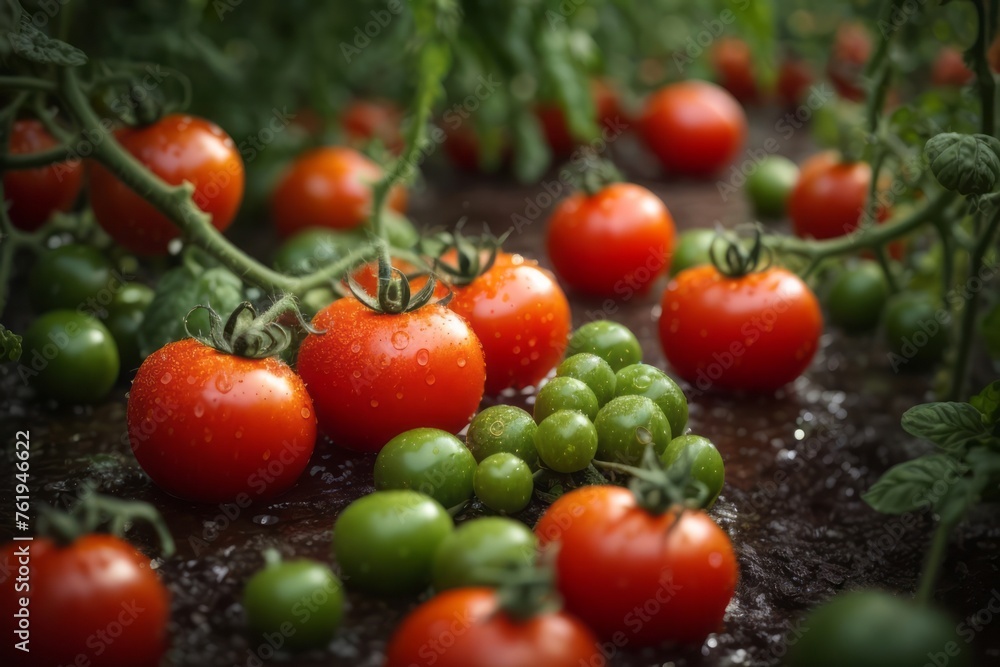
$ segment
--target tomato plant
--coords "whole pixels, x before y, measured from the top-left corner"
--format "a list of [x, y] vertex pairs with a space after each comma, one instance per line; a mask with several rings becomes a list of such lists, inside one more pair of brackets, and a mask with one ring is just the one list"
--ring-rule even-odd
[[[800, 178], [789, 196], [787, 207], [796, 235], [824, 240], [852, 233], [862, 222], [872, 177], [870, 166], [865, 162], [847, 162], [840, 159], [833, 153], [819, 153], [802, 165]], [[879, 203], [876, 207], [876, 221], [884, 221], [888, 216], [889, 211]]]
[[558, 276], [571, 287], [586, 294], [615, 298], [628, 298], [634, 294], [644, 294], [656, 279], [668, 269], [674, 245], [675, 229], [673, 219], [663, 202], [646, 188], [631, 183], [612, 183], [598, 190], [573, 194], [558, 205], [549, 220], [546, 241], [546, 247]]
[[476, 471], [476, 460], [468, 448], [451, 433], [431, 428], [418, 428], [401, 433], [390, 440], [379, 452], [374, 469], [374, 483], [377, 490], [400, 489], [412, 489], [430, 496], [447, 508], [455, 507], [469, 499], [473, 492], [473, 478]]
[[744, 111], [732, 95], [714, 84], [692, 80], [669, 85], [655, 92], [648, 98], [638, 126], [648, 148], [653, 152], [667, 171], [686, 176], [708, 177], [730, 164], [742, 148], [747, 135], [747, 121]]
[[[116, 133], [116, 140], [151, 172], [168, 184], [179, 185], [186, 181], [194, 185], [193, 202], [203, 211], [211, 216], [211, 225], [221, 231], [227, 229], [235, 217], [243, 197], [245, 176], [243, 162], [235, 143], [224, 131], [212, 122], [189, 115], [171, 114], [147, 126], [125, 128]], [[120, 244], [133, 253], [144, 255], [159, 255], [167, 252], [169, 242], [179, 236], [179, 230], [165, 215], [96, 161], [88, 166], [90, 201], [97, 221]]]
[[111, 334], [101, 322], [92, 316], [72, 310], [53, 310], [36, 319], [23, 336], [23, 360], [20, 375], [42, 395], [59, 401], [71, 403], [89, 403], [101, 400], [110, 392], [117, 378], [120, 366], [119, 354]]
[[[25, 231], [35, 231], [55, 213], [69, 211], [77, 199], [82, 188], [83, 168], [79, 160], [73, 162], [60, 162], [36, 168], [13, 170], [4, 170], [2, 178], [5, 203], [9, 206], [8, 214], [13, 225]], [[57, 142], [40, 121], [32, 119], [20, 119], [14, 122], [10, 136], [8, 149], [11, 155], [31, 155], [57, 146]]]
[[619, 487], [598, 485], [579, 488], [560, 497], [543, 514], [534, 530], [543, 546], [557, 541], [560, 546], [556, 558], [557, 584], [568, 611], [578, 616], [603, 639], [622, 632], [632, 647], [654, 645], [670, 639], [685, 642], [701, 641], [706, 635], [719, 629], [725, 609], [735, 590], [738, 573], [737, 562], [728, 536], [704, 512], [670, 509], [656, 514], [645, 509], [630, 491]]

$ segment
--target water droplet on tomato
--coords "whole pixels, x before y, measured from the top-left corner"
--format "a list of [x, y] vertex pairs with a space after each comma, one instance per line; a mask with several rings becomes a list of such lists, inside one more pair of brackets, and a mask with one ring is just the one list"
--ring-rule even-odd
[[505, 427], [503, 421], [499, 420], [493, 422], [490, 426], [489, 431], [493, 436], [500, 437], [504, 433]]
[[355, 370], [353, 373], [353, 377], [356, 379], [360, 379], [362, 374], [360, 370]]
[[193, 410], [195, 417], [199, 418], [203, 417], [205, 410], [204, 406], [201, 402], [195, 405]]
[[409, 335], [404, 331], [397, 331], [392, 335], [391, 340], [393, 347], [398, 350], [404, 350], [407, 346], [409, 342]]
[[372, 408], [376, 408], [379, 406], [379, 402], [377, 400], [373, 399], [370, 402], [370, 404]]
[[191, 385], [195, 384], [197, 380], [196, 380], [195, 376], [191, 375], [190, 374], [187, 378], [187, 383]]
[[653, 440], [652, 435], [649, 430], [644, 427], [640, 426], [635, 429], [635, 436], [637, 441], [641, 444], [645, 446], [650, 444]]
[[302, 418], [306, 419], [310, 418], [312, 413], [309, 409], [310, 408], [303, 407], [300, 412]]
[[635, 378], [633, 382], [635, 387], [639, 389], [645, 389], [649, 387], [652, 382], [651, 378], [647, 375], [640, 375]]
[[416, 358], [416, 362], [421, 366], [426, 366], [429, 362], [429, 351], [423, 348], [417, 351]]
[[218, 391], [222, 393], [227, 393], [232, 390], [233, 384], [227, 373], [222, 373], [217, 376], [215, 380], [215, 385]]
[[356, 354], [361, 352], [361, 346], [359, 342], [355, 341], [352, 345], [351, 347], [351, 351]]
[[458, 367], [463, 368], [466, 366], [467, 362], [465, 358], [458, 358], [457, 363]]
[[396, 398], [398, 399], [402, 399], [404, 396], [403, 391], [402, 393], [401, 391], [396, 393]]
[[717, 552], [712, 552], [714, 553], [709, 554], [708, 561], [709, 565], [713, 568], [717, 568], [722, 565], [723, 557], [721, 553]]
[[429, 373], [425, 378], [426, 384], [430, 385], [434, 385], [436, 381], [436, 379], [434, 375]]
[[168, 372], [166, 372], [162, 375], [161, 379], [161, 383], [165, 385], [170, 383], [172, 379], [172, 375]]

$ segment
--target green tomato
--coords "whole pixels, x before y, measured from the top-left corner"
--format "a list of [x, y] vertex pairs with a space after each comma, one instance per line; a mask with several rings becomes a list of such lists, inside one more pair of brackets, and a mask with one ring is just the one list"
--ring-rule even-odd
[[580, 353], [565, 359], [558, 367], [556, 371], [557, 377], [570, 377], [581, 381], [589, 387], [597, 399], [599, 405], [603, 405], [615, 396], [615, 374], [610, 365], [603, 359], [593, 354], [587, 353]]
[[118, 348], [122, 370], [135, 370], [142, 360], [139, 348], [139, 331], [146, 311], [153, 299], [154, 293], [152, 289], [139, 283], [127, 283], [116, 293], [108, 307], [104, 323], [112, 335]]
[[453, 521], [445, 509], [431, 497], [414, 491], [378, 491], [354, 501], [340, 513], [333, 530], [333, 552], [348, 585], [368, 592], [391, 595], [418, 592], [430, 583], [434, 556], [441, 543], [454, 529]]
[[397, 435], [384, 446], [377, 456], [374, 469], [374, 482], [376, 490], [393, 490], [410, 489], [424, 493], [449, 508], [456, 506], [470, 498], [473, 493], [473, 480], [476, 469], [476, 461], [473, 455], [457, 437], [445, 431], [432, 428], [417, 428]]
[[925, 293], [914, 292], [899, 295], [890, 301], [885, 312], [885, 334], [887, 343], [891, 351], [890, 363], [893, 370], [920, 370], [928, 368], [940, 360], [949, 342], [949, 324], [947, 320], [947, 314], [931, 296]]
[[614, 399], [601, 409], [594, 423], [598, 438], [597, 458], [604, 461], [636, 466], [641, 463], [647, 447], [652, 447], [657, 456], [662, 455], [671, 440], [671, 432], [669, 422], [655, 402], [646, 396], [626, 395]]
[[883, 271], [877, 263], [870, 261], [861, 261], [855, 267], [846, 269], [835, 278], [830, 288], [826, 299], [830, 322], [850, 334], [866, 333], [876, 328], [889, 295], [889, 287]]
[[515, 568], [532, 564], [536, 559], [537, 538], [527, 526], [515, 520], [498, 517], [486, 517], [464, 522], [442, 542], [435, 555], [433, 567], [433, 586], [438, 591], [462, 587], [498, 585], [504, 574]]
[[691, 478], [705, 486], [709, 493], [703, 506], [708, 509], [715, 503], [723, 487], [725, 475], [723, 459], [714, 444], [707, 438], [695, 435], [684, 435], [672, 439], [659, 459], [667, 468], [684, 465], [689, 466]]
[[497, 512], [505, 514], [514, 514], [524, 509], [530, 502], [533, 490], [533, 476], [530, 468], [526, 463], [514, 455], [506, 452], [501, 452], [488, 457], [479, 463], [474, 476], [474, 490], [476, 495], [485, 506]]
[[114, 385], [118, 375], [120, 362], [117, 348], [110, 332], [100, 321], [88, 315], [71, 310], [55, 310], [39, 317], [29, 328], [23, 338], [19, 373], [43, 395], [63, 402], [80, 403], [95, 402], [105, 397]]
[[77, 310], [96, 315], [101, 314], [111, 299], [114, 290], [120, 283], [114, 273], [111, 263], [97, 250], [90, 246], [78, 244], [69, 244], [44, 253], [39, 258], [30, 272], [28, 290], [31, 303], [35, 310], [40, 313], [58, 309]]
[[561, 410], [547, 417], [540, 423], [535, 434], [535, 447], [542, 462], [550, 469], [562, 473], [570, 473], [582, 470], [588, 466], [594, 458], [598, 448], [598, 436], [593, 423], [581, 412], [573, 410]]
[[710, 250], [716, 235], [715, 230], [699, 228], [685, 231], [679, 235], [670, 266], [669, 275], [673, 276], [685, 269], [711, 263]]
[[972, 646], [960, 639], [955, 621], [941, 611], [879, 591], [854, 591], [839, 595], [810, 613], [801, 626], [808, 629], [789, 650], [787, 664], [791, 667], [919, 667], [926, 665], [947, 665], [951, 667], [967, 667], [972, 664]]
[[799, 168], [794, 162], [780, 155], [769, 155], [759, 162], [756, 168], [747, 178], [745, 190], [756, 213], [763, 217], [777, 218], [784, 215], [787, 201], [798, 180]]
[[566, 377], [555, 377], [542, 387], [537, 394], [534, 409], [534, 420], [539, 423], [554, 412], [561, 410], [576, 410], [583, 413], [591, 420], [595, 418], [599, 407], [598, 400], [592, 390], [583, 382], [574, 378]]
[[331, 640], [343, 617], [344, 595], [341, 582], [326, 564], [306, 559], [270, 563], [251, 577], [245, 586], [243, 599], [249, 628], [258, 635], [279, 633], [285, 637], [284, 647], [291, 650], [299, 650], [322, 647]]
[[314, 271], [321, 267], [348, 256], [352, 249], [364, 243], [364, 234], [357, 231], [339, 231], [323, 228], [309, 228], [294, 235], [282, 244], [275, 255], [272, 263], [275, 269], [281, 272], [293, 275], [303, 275]]
[[687, 400], [679, 385], [662, 370], [647, 364], [636, 364], [620, 369], [616, 375], [616, 396], [634, 395], [645, 396], [655, 402], [669, 422], [671, 435], [683, 434], [688, 422], [689, 410]]
[[598, 320], [586, 324], [574, 331], [570, 338], [566, 353], [567, 358], [582, 352], [592, 353], [605, 360], [615, 372], [624, 367], [642, 361], [642, 349], [635, 335], [624, 325], [608, 320]]
[[472, 421], [467, 436], [467, 446], [479, 463], [495, 453], [506, 452], [510, 453], [525, 461], [531, 469], [537, 468], [537, 454], [534, 444], [534, 436], [537, 426], [532, 416], [521, 408], [507, 405], [496, 405], [481, 411]]

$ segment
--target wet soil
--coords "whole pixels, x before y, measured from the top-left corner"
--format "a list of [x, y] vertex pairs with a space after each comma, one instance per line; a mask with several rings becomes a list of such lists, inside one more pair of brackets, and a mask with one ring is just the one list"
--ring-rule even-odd
[[[807, 374], [771, 397], [715, 395], [684, 384], [691, 403], [690, 428], [716, 442], [725, 460], [728, 480], [712, 515], [730, 535], [740, 558], [741, 579], [722, 631], [695, 647], [661, 647], [638, 652], [613, 650], [609, 664], [620, 667], [776, 665], [805, 628], [798, 622], [804, 611], [839, 591], [870, 586], [908, 594], [914, 590], [933, 522], [927, 515], [887, 519], [868, 508], [859, 497], [885, 469], [927, 449], [899, 430], [899, 417], [908, 407], [931, 398], [929, 376], [892, 373], [885, 351], [875, 338], [847, 338], [830, 331]], [[261, 550], [274, 546], [284, 554], [330, 561], [330, 531], [339, 511], [355, 498], [372, 491], [372, 457], [348, 453], [322, 441], [297, 486], [272, 504], [242, 509], [184, 503], [160, 493], [139, 470], [126, 443], [124, 383], [110, 400], [94, 407], [69, 409], [38, 403], [7, 368], [0, 380], [0, 436], [4, 440], [3, 470], [12, 470], [11, 444], [16, 430], [31, 429], [34, 500], [52, 503], [69, 500], [83, 479], [98, 479], [105, 492], [152, 502], [163, 512], [180, 548], [175, 558], [153, 561], [173, 593], [172, 647], [164, 664], [172, 667], [254, 665], [273, 651], [246, 636], [239, 601], [243, 583], [262, 564]], [[973, 517], [954, 535], [938, 588], [938, 599], [962, 619], [983, 610], [1000, 587], [1000, 519], [984, 512]], [[545, 189], [497, 180], [449, 177], [451, 181], [416, 198], [413, 216], [425, 225], [445, 225], [466, 214], [472, 223], [485, 219], [498, 234], [511, 226], [511, 213], [524, 213]], [[285, 662], [299, 667], [380, 665], [389, 632], [419, 599], [382, 599], [351, 593], [345, 624], [327, 650], [297, 655]], [[654, 179], [647, 163], [627, 166], [668, 203], [680, 229], [746, 221], [746, 205], [738, 195], [724, 202], [715, 184]], [[648, 363], [666, 367], [654, 328], [661, 283], [650, 294], [617, 303], [607, 316], [627, 324], [640, 337]], [[512, 235], [507, 247], [545, 262], [542, 240], [543, 217]], [[1000, 664], [1000, 632], [987, 624], [974, 640], [982, 664]], [[576, 325], [596, 316], [603, 304], [571, 295]], [[773, 119], [756, 120], [752, 145], [773, 134]], [[796, 157], [809, 149], [800, 135], [780, 145], [783, 152]], [[519, 517], [531, 526], [544, 507], [536, 501]], [[249, 232], [249, 245], [267, 248], [274, 242], [261, 233]], [[140, 529], [133, 534], [138, 544], [151, 553], [152, 536]], [[529, 392], [499, 399], [526, 407], [533, 398]], [[4, 501], [1, 539], [9, 535], [9, 503]], [[11, 497], [10, 474], [0, 479], [2, 497]], [[629, 159], [627, 139], [614, 149]]]

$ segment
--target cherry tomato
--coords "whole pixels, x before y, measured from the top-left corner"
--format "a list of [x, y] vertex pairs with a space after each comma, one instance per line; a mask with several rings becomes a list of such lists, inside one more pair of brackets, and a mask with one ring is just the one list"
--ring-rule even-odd
[[699, 229], [686, 230], [679, 235], [668, 274], [672, 277], [684, 269], [700, 265], [711, 263], [710, 252], [711, 246], [716, 236], [716, 231], [709, 229]]
[[138, 368], [142, 360], [139, 342], [139, 331], [144, 320], [146, 311], [155, 296], [153, 289], [138, 283], [126, 283], [113, 295], [103, 322], [113, 337], [119, 352], [121, 370], [129, 372]]
[[447, 308], [434, 304], [396, 315], [378, 314], [351, 296], [334, 302], [313, 318], [313, 327], [328, 333], [307, 335], [300, 348], [297, 367], [315, 402], [320, 427], [340, 446], [367, 451], [378, 451], [393, 437], [413, 428], [430, 427], [456, 433], [468, 424], [483, 396], [486, 370], [482, 347], [466, 321]]
[[756, 213], [764, 217], [777, 218], [784, 215], [788, 199], [799, 178], [799, 168], [790, 160], [780, 155], [769, 155], [757, 164], [756, 168], [747, 178], [745, 189]]
[[519, 255], [503, 254], [490, 269], [467, 285], [454, 287], [454, 297], [448, 307], [466, 319], [482, 343], [487, 366], [486, 393], [494, 396], [507, 387], [520, 388], [537, 385], [561, 359], [567, 345], [570, 328], [570, 307], [562, 290], [549, 272]]
[[401, 433], [390, 440], [381, 450], [376, 459], [374, 470], [374, 485], [377, 490], [412, 489], [430, 496], [447, 508], [455, 507], [469, 499], [473, 493], [473, 478], [476, 472], [477, 462], [472, 454], [460, 440], [450, 433], [432, 428], [418, 428]]
[[472, 421], [467, 436], [467, 445], [477, 461], [481, 462], [489, 456], [503, 452], [510, 453], [525, 461], [531, 469], [537, 467], [537, 455], [534, 445], [534, 435], [537, 425], [530, 414], [518, 407], [506, 405], [496, 405], [481, 411]]
[[598, 405], [602, 406], [614, 397], [616, 377], [610, 365], [603, 359], [593, 354], [587, 353], [580, 353], [569, 357], [557, 367], [557, 377], [570, 377], [581, 381], [589, 387], [597, 399]]
[[974, 74], [964, 62], [963, 52], [953, 47], [943, 47], [939, 52], [932, 66], [931, 77], [932, 84], [939, 87], [954, 87], [959, 88], [965, 86], [974, 78]]
[[[83, 170], [79, 161], [54, 163], [40, 168], [4, 171], [2, 175], [4, 198], [9, 207], [8, 214], [13, 225], [25, 231], [35, 231], [56, 211], [69, 211], [78, 198], [82, 185]], [[9, 154], [14, 155], [27, 155], [44, 151], [55, 147], [58, 142], [48, 132], [40, 121], [28, 119], [14, 121], [9, 141]]]
[[401, 153], [404, 144], [401, 129], [404, 113], [393, 103], [386, 100], [369, 100], [357, 99], [350, 102], [341, 113], [340, 123], [351, 144], [355, 146], [362, 147], [373, 140], [377, 140], [387, 149], [396, 154]]
[[861, 261], [856, 266], [847, 268], [834, 281], [827, 295], [826, 303], [831, 323], [842, 328], [846, 333], [855, 334], [869, 332], [877, 326], [889, 295], [889, 288], [884, 272], [878, 264], [872, 261]]
[[556, 558], [556, 577], [567, 611], [577, 615], [604, 640], [623, 634], [631, 648], [652, 645], [669, 640], [700, 643], [708, 633], [718, 630], [737, 583], [738, 567], [731, 543], [725, 532], [701, 511], [669, 511], [656, 515], [645, 510], [630, 491], [616, 486], [598, 485], [579, 488], [561, 496], [543, 514], [535, 528], [541, 544], [560, 543]]
[[708, 495], [704, 507], [709, 508], [715, 503], [723, 487], [725, 475], [723, 459], [714, 444], [707, 438], [696, 435], [682, 435], [672, 439], [659, 458], [666, 468], [687, 463], [690, 467], [690, 474], [693, 479], [703, 484], [707, 490]]
[[610, 320], [596, 320], [583, 325], [573, 332], [566, 352], [567, 358], [580, 353], [590, 353], [605, 360], [615, 372], [626, 366], [641, 362], [642, 358], [642, 350], [637, 338], [628, 328], [621, 324]]
[[866, 92], [862, 82], [864, 68], [872, 53], [872, 40], [867, 28], [859, 23], [842, 23], [837, 30], [827, 66], [827, 74], [839, 95], [849, 100], [860, 101], [864, 99]]
[[987, 59], [992, 71], [1000, 73], [1000, 35], [997, 35], [991, 44], [987, 54]]
[[120, 286], [120, 282], [112, 284], [113, 266], [96, 248], [81, 244], [68, 244], [46, 252], [39, 257], [29, 276], [29, 296], [33, 307], [38, 312], [60, 309], [78, 310], [96, 315], [101, 314], [108, 304], [114, 289]]
[[750, 49], [746, 42], [737, 38], [725, 37], [716, 41], [711, 50], [710, 56], [712, 67], [715, 72], [717, 83], [733, 95], [735, 99], [743, 103], [756, 101], [759, 95], [752, 64], [753, 57]]
[[795, 379], [807, 368], [818, 347], [823, 321], [817, 299], [805, 283], [791, 272], [775, 267], [738, 278], [725, 277], [712, 264], [683, 271], [671, 281], [663, 295], [659, 332], [666, 358], [679, 375], [703, 391], [713, 387], [726, 390], [772, 391]]
[[[536, 113], [550, 147], [557, 158], [568, 156], [582, 142], [571, 134], [564, 112], [558, 103], [551, 102], [538, 105]], [[617, 95], [612, 87], [605, 81], [596, 79], [591, 82], [591, 94], [594, 105], [597, 124], [603, 126], [614, 122], [624, 114], [619, 105]]]
[[[279, 234], [286, 237], [309, 227], [322, 227], [334, 229], [351, 229], [362, 225], [372, 213], [372, 187], [383, 177], [382, 168], [353, 148], [330, 146], [315, 149], [299, 156], [280, 179], [272, 195], [272, 212]], [[398, 212], [404, 212], [406, 205], [406, 191], [397, 187], [389, 194], [388, 206]]]
[[279, 495], [294, 484], [311, 457], [316, 437], [316, 415], [303, 382], [285, 363], [276, 358], [250, 359], [222, 353], [191, 338], [168, 344], [146, 358], [138, 370], [128, 397], [127, 416], [130, 442], [137, 461], [154, 482], [167, 493], [186, 500], [209, 503], [264, 499]]
[[433, 568], [433, 584], [437, 591], [463, 587], [496, 585], [502, 577], [514, 567], [530, 565], [535, 561], [537, 540], [533, 532], [519, 521], [498, 517], [484, 517], [462, 523], [442, 541], [435, 554]]
[[453, 164], [459, 171], [472, 173], [496, 171], [508, 165], [511, 157], [509, 141], [503, 134], [498, 140], [500, 144], [496, 154], [490, 162], [485, 162], [481, 147], [480, 140], [470, 122], [463, 122], [456, 116], [454, 121], [447, 117], [440, 124], [445, 134], [445, 139], [442, 145], [444, 151]]
[[801, 60], [791, 58], [782, 62], [778, 72], [776, 86], [778, 99], [785, 108], [794, 108], [805, 102], [809, 90], [815, 79], [812, 69], [807, 63]]
[[672, 378], [660, 369], [647, 364], [634, 364], [619, 370], [616, 376], [616, 396], [638, 395], [651, 399], [660, 409], [670, 425], [671, 434], [675, 437], [683, 433], [687, 425], [689, 413], [687, 400], [682, 390]]
[[434, 556], [445, 539], [454, 529], [453, 521], [445, 509], [430, 497], [414, 491], [378, 491], [354, 501], [340, 513], [333, 530], [333, 552], [349, 587], [379, 594], [400, 594], [417, 592], [430, 584]]
[[[221, 231], [227, 229], [234, 219], [243, 196], [245, 179], [244, 166], [236, 145], [222, 129], [209, 121], [188, 115], [175, 114], [164, 117], [149, 126], [122, 129], [115, 134], [118, 142], [153, 173], [170, 185], [179, 185], [186, 181], [194, 186], [193, 202], [202, 210], [212, 216], [212, 226]], [[167, 253], [169, 241], [179, 236], [179, 230], [150, 203], [118, 179], [97, 162], [88, 166], [90, 200], [97, 221], [116, 241], [131, 252], [142, 255], [160, 255]]]
[[886, 307], [884, 316], [885, 338], [891, 352], [889, 359], [892, 370], [925, 370], [940, 360], [949, 342], [949, 330], [948, 313], [931, 295], [921, 292], [906, 292], [898, 295], [891, 299]]
[[[34, 667], [87, 664], [103, 667], [157, 667], [168, 644], [167, 626], [170, 613], [169, 592], [150, 566], [150, 561], [129, 544], [111, 535], [88, 534], [65, 546], [59, 546], [45, 538], [36, 538], [31, 542], [11, 542], [0, 548], [0, 561], [13, 569], [0, 586], [0, 607], [5, 637], [0, 652], [4, 664]], [[14, 644], [23, 640], [15, 632], [20, 598], [27, 598], [30, 623], [29, 652], [16, 649]], [[15, 589], [17, 565], [26, 566], [30, 564], [30, 587]]]
[[[502, 611], [496, 592], [487, 588], [462, 588], [444, 592], [414, 610], [397, 629], [389, 643], [384, 667], [572, 667], [604, 664], [604, 660], [590, 631], [576, 619], [562, 612], [548, 612], [526, 619], [515, 619]], [[454, 631], [455, 623], [461, 623], [462, 632]]]
[[25, 333], [22, 341], [23, 351], [18, 370], [20, 377], [29, 382], [41, 394], [58, 401], [70, 403], [91, 403], [103, 399], [113, 387], [119, 373], [120, 359], [113, 337], [106, 327], [94, 317], [74, 310], [53, 310], [36, 319]]
[[594, 425], [587, 416], [577, 410], [560, 410], [548, 416], [539, 424], [534, 437], [535, 447], [542, 462], [550, 469], [560, 473], [570, 473], [582, 470], [588, 466], [594, 458], [598, 448], [598, 436]]
[[493, 511], [504, 514], [513, 514], [521, 511], [530, 503], [534, 486], [532, 473], [528, 464], [513, 454], [501, 452], [483, 459], [477, 467], [474, 478], [474, 486], [475, 494], [484, 505]]
[[599, 407], [598, 399], [592, 390], [583, 382], [574, 378], [566, 377], [557, 377], [546, 383], [537, 394], [533, 414], [535, 421], [539, 423], [551, 414], [560, 410], [574, 410], [580, 412], [592, 420], [596, 417]]
[[[849, 234], [859, 227], [867, 200], [871, 179], [871, 167], [865, 162], [842, 162], [832, 153], [827, 152], [815, 156], [802, 165], [799, 180], [789, 196], [787, 207], [796, 235], [805, 238], [827, 239]], [[876, 220], [882, 223], [888, 216], [888, 212], [880, 203], [876, 208]]]
[[666, 86], [653, 93], [647, 101], [639, 125], [646, 144], [667, 171], [687, 176], [708, 177], [730, 164], [742, 148], [747, 134], [747, 121], [743, 109], [730, 93], [711, 83], [692, 80]]
[[612, 400], [602, 408], [594, 421], [598, 442], [596, 457], [600, 460], [634, 466], [640, 465], [646, 450], [650, 446], [658, 456], [664, 452], [671, 440], [671, 431], [669, 423], [655, 402], [645, 396], [625, 395]]
[[549, 221], [546, 243], [548, 252], [558, 276], [574, 289], [595, 296], [622, 298], [645, 293], [649, 287], [669, 266], [674, 245], [675, 227], [671, 215], [661, 200], [647, 189], [631, 183], [614, 183], [591, 195], [583, 192], [576, 193], [559, 203]]

